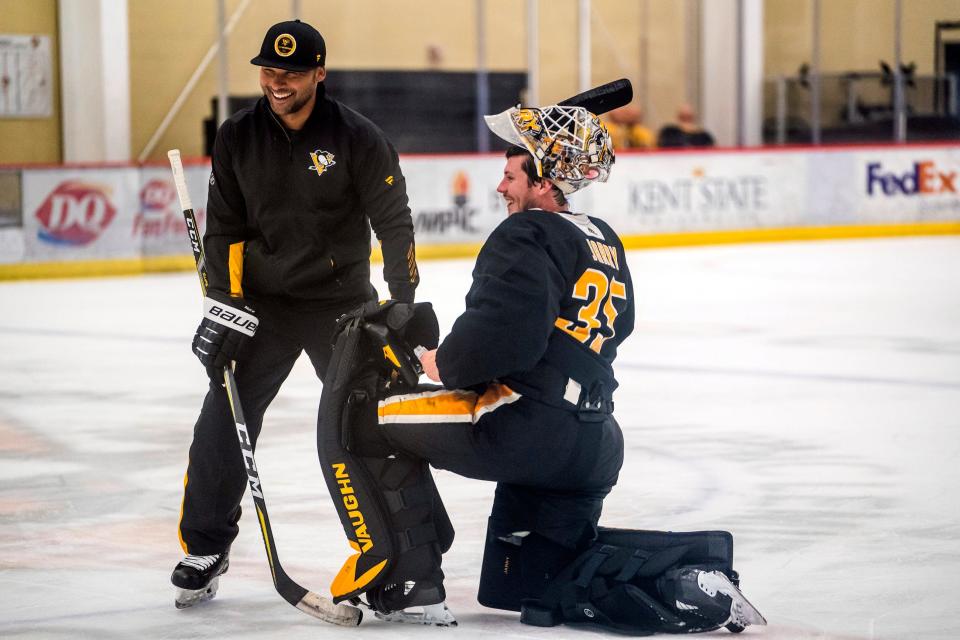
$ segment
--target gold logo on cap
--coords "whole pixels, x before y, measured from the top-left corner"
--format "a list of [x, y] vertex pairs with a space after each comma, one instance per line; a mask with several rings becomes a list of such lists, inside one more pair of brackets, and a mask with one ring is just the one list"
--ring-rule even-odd
[[274, 44], [274, 48], [277, 54], [283, 57], [287, 57], [293, 54], [296, 49], [296, 41], [292, 35], [284, 33], [276, 37]]

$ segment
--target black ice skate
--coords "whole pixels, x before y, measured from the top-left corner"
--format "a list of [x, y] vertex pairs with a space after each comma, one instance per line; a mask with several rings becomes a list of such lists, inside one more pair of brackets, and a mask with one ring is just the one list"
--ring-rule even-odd
[[[742, 632], [748, 625], [767, 625], [766, 620], [725, 574], [719, 571], [706, 571], [691, 567], [686, 567], [671, 581], [676, 591], [663, 596], [671, 598], [676, 609], [691, 614], [706, 621], [725, 620], [720, 625], [735, 633]], [[690, 626], [696, 627], [696, 622]]]
[[229, 566], [229, 550], [224, 553], [206, 556], [188, 555], [176, 565], [170, 580], [177, 589], [175, 600], [175, 606], [179, 609], [186, 608], [213, 598], [217, 593], [220, 575], [226, 572]]
[[424, 581], [416, 582], [409, 581], [404, 583], [387, 585], [367, 592], [368, 604], [377, 618], [388, 621], [448, 627], [457, 625], [457, 621], [445, 604], [445, 592], [443, 586]]

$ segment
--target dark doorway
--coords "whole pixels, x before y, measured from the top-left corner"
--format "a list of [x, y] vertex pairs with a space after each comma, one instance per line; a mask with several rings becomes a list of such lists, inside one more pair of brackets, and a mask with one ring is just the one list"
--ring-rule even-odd
[[943, 73], [946, 75], [952, 75], [955, 80], [951, 83], [947, 83], [948, 90], [952, 85], [953, 91], [952, 100], [948, 99], [948, 104], [957, 105], [960, 100], [960, 42], [945, 42], [943, 45], [943, 58], [944, 64]]
[[[956, 109], [960, 98], [960, 22], [954, 21], [938, 21], [935, 25], [935, 58], [934, 71], [938, 78], [935, 90], [935, 103], [940, 114], [957, 117], [957, 112], [950, 113], [950, 107]], [[950, 74], [954, 77], [952, 82], [946, 79]]]

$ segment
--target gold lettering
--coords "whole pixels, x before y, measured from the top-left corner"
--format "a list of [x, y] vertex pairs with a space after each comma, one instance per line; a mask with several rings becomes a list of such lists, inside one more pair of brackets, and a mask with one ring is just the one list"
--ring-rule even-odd
[[354, 528], [355, 535], [357, 539], [357, 546], [362, 554], [373, 548], [374, 544], [366, 527], [364, 517], [359, 508], [359, 502], [350, 483], [350, 477], [346, 470], [346, 465], [342, 463], [333, 463], [337, 483], [343, 496], [343, 503], [347, 512], [347, 516]]
[[592, 258], [595, 261], [609, 266], [619, 270], [619, 258], [616, 248], [610, 246], [593, 240], [588, 239], [587, 244], [590, 249]]
[[598, 251], [597, 243], [595, 241], [588, 239], [587, 242], [594, 260], [600, 262], [601, 260]]

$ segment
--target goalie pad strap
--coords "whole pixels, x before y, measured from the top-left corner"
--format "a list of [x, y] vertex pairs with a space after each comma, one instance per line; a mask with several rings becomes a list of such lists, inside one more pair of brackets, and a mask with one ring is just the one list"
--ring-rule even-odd
[[397, 490], [384, 490], [382, 494], [387, 507], [391, 514], [396, 513], [404, 509], [412, 508], [429, 504], [433, 498], [433, 492], [431, 487], [427, 485], [422, 484]]
[[404, 553], [414, 548], [428, 544], [437, 541], [438, 537], [435, 525], [431, 522], [427, 522], [413, 527], [408, 528], [398, 533], [396, 539], [399, 554]]

